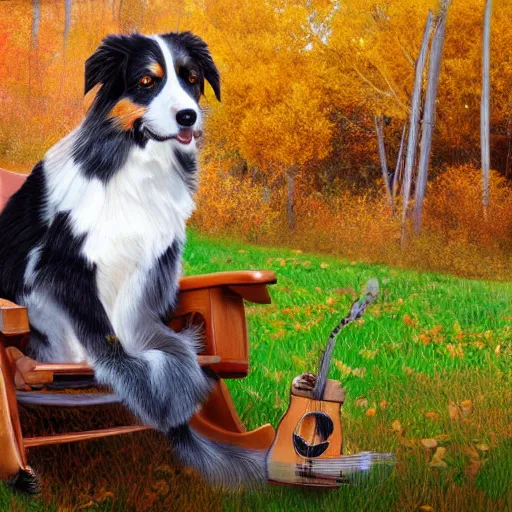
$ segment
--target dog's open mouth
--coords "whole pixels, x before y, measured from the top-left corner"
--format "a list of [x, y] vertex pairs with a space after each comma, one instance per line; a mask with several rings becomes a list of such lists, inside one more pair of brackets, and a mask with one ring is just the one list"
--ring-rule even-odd
[[162, 142], [170, 140], [175, 139], [182, 144], [186, 145], [190, 144], [194, 137], [199, 137], [202, 133], [199, 131], [195, 131], [191, 128], [181, 128], [178, 134], [169, 136], [163, 136], [156, 134], [150, 130], [145, 126], [144, 130], [147, 136], [152, 139], [158, 141]]

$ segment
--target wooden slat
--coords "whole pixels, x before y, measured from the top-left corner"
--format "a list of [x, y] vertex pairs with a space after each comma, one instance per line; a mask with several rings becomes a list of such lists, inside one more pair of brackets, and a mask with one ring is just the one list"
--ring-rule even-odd
[[223, 272], [201, 275], [188, 276], [180, 278], [180, 291], [184, 291], [205, 288], [209, 288], [221, 286], [252, 285], [276, 284], [277, 280], [275, 272], [266, 270], [262, 271], [241, 271]]
[[0, 298], [0, 333], [6, 336], [10, 336], [26, 334], [29, 332], [29, 327], [28, 314], [26, 308], [18, 305], [5, 299]]
[[49, 392], [27, 391], [17, 391], [16, 396], [19, 404], [47, 407], [82, 407], [104, 405], [108, 405], [120, 403], [120, 399], [117, 395], [110, 393], [63, 393]]
[[[93, 368], [86, 363], [38, 363], [34, 366], [33, 371], [50, 371], [54, 373], [70, 375], [89, 374], [93, 374]], [[220, 356], [197, 355], [198, 363], [202, 366], [218, 363], [222, 360]]]
[[152, 429], [148, 426], [126, 426], [122, 427], [119, 427], [72, 433], [59, 435], [24, 438], [23, 443], [25, 448], [29, 448], [39, 446], [43, 446], [61, 444], [83, 441], [118, 435], [122, 435]]

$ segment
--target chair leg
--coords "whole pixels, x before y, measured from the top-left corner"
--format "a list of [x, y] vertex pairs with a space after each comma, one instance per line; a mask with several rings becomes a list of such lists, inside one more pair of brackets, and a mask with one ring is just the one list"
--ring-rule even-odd
[[0, 454], [0, 479], [10, 483], [15, 488], [29, 492], [36, 492], [38, 487], [36, 476], [27, 464], [26, 457], [18, 411], [14, 378], [6, 354], [4, 345], [0, 342]]
[[209, 399], [203, 406], [200, 411], [193, 416], [190, 421], [190, 425], [203, 435], [211, 440], [223, 443], [232, 444], [256, 450], [268, 450], [270, 447], [275, 437], [275, 433], [274, 429], [270, 424], [266, 424], [252, 431], [248, 431], [238, 416], [228, 389], [224, 382], [221, 379], [210, 395]]
[[219, 379], [217, 384], [212, 391], [208, 399], [204, 404], [201, 410], [201, 414], [204, 418], [221, 427], [229, 431], [236, 432], [246, 432], [246, 428], [238, 415], [228, 388], [223, 379]]

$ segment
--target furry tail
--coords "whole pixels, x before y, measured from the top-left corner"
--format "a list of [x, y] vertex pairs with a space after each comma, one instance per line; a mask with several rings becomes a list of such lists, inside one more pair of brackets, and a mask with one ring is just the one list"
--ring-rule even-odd
[[236, 488], [243, 486], [256, 486], [267, 481], [266, 456], [266, 451], [251, 450], [232, 445], [223, 444], [211, 441], [201, 436], [187, 424], [169, 430], [168, 437], [173, 444], [174, 452], [185, 465], [193, 467], [206, 479], [212, 483], [223, 487]]

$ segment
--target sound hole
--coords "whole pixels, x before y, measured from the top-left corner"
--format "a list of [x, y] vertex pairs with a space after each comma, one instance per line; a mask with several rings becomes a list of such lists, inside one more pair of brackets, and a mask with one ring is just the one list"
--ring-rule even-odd
[[297, 454], [305, 458], [316, 458], [323, 454], [327, 449], [329, 445], [328, 439], [332, 434], [334, 430], [334, 425], [332, 419], [326, 414], [322, 412], [312, 412], [304, 415], [297, 425], [293, 433], [293, 444]]

